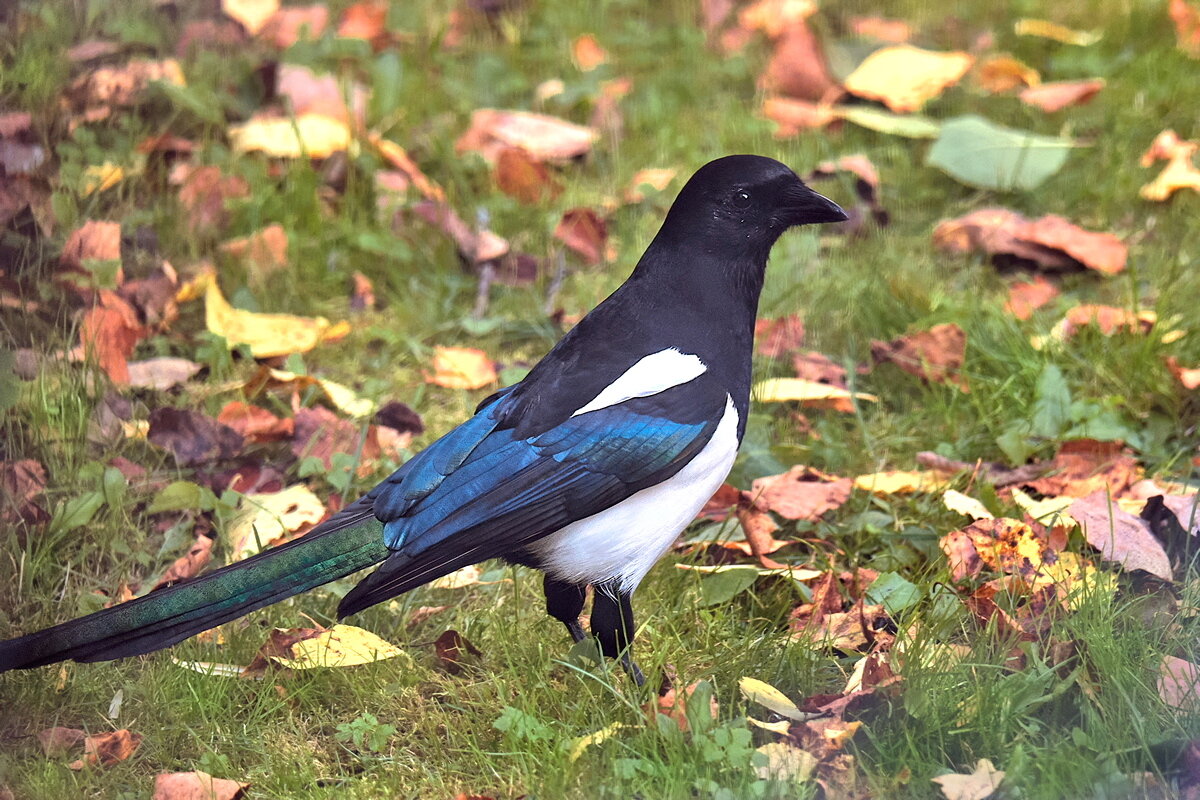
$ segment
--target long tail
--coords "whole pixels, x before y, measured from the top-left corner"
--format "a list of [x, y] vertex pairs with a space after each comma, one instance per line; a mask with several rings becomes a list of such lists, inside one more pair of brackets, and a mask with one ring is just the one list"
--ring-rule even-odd
[[244, 614], [337, 579], [384, 560], [390, 552], [383, 542], [382, 525], [371, 512], [369, 502], [358, 502], [303, 537], [206, 575], [32, 634], [0, 642], [0, 671], [30, 668], [70, 659], [82, 662], [104, 661], [156, 651]]

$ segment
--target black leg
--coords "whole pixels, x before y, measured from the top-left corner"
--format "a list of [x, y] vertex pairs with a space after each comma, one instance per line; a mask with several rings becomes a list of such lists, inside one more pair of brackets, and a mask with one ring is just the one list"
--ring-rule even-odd
[[631, 653], [635, 630], [630, 593], [619, 591], [615, 585], [603, 584], [595, 587], [591, 620], [592, 632], [599, 642], [603, 656], [619, 659], [622, 666], [638, 686], [644, 685], [645, 677], [631, 657]]
[[586, 584], [577, 584], [556, 580], [547, 575], [544, 581], [544, 592], [546, 599], [546, 610], [549, 615], [563, 623], [567, 628], [573, 640], [579, 642], [586, 638], [586, 634], [579, 621], [586, 595]]

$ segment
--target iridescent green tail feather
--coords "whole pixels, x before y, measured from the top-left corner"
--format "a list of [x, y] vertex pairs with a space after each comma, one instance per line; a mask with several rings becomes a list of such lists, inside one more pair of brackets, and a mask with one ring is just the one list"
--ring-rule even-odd
[[347, 510], [303, 537], [206, 575], [104, 610], [22, 637], [0, 642], [0, 671], [29, 668], [70, 659], [83, 662], [104, 661], [156, 651], [254, 610], [337, 579], [384, 560], [389, 552], [382, 539], [382, 525], [366, 507]]

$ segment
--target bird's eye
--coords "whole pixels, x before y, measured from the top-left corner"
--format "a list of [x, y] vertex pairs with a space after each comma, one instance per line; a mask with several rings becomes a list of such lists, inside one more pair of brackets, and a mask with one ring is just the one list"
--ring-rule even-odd
[[745, 209], [749, 207], [751, 203], [751, 198], [748, 192], [742, 188], [734, 192], [731, 197], [731, 204], [736, 208], [741, 209]]

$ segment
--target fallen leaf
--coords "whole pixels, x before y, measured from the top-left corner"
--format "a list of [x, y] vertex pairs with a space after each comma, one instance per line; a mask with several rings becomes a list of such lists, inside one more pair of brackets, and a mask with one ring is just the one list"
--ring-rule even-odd
[[893, 114], [886, 111], [868, 106], [834, 106], [830, 110], [835, 117], [878, 132], [907, 138], [926, 139], [937, 139], [942, 131], [941, 123], [926, 116], [914, 114]]
[[280, 50], [285, 50], [301, 40], [317, 40], [328, 26], [329, 10], [324, 4], [314, 4], [307, 6], [297, 6], [278, 8], [258, 31], [258, 37], [271, 43]]
[[563, 187], [554, 178], [542, 163], [533, 159], [524, 149], [513, 147], [505, 147], [498, 152], [493, 169], [493, 177], [498, 189], [525, 204], [536, 204], [545, 199], [554, 200], [562, 191]]
[[326, 514], [324, 503], [305, 485], [298, 484], [277, 492], [242, 494], [238, 513], [230, 522], [226, 531], [230, 550], [229, 561], [238, 561], [249, 557], [268, 547], [273, 547], [295, 538], [291, 534], [308, 529], [322, 521]]
[[81, 357], [93, 357], [101, 368], [116, 385], [127, 385], [130, 379], [127, 360], [140, 340], [149, 333], [140, 323], [135, 312], [129, 303], [112, 292], [103, 289], [99, 294], [99, 304], [87, 310], [84, 314], [80, 324], [80, 346], [77, 353]]
[[1055, 23], [1039, 19], [1021, 18], [1014, 23], [1014, 32], [1019, 35], [1050, 39], [1061, 43], [1079, 46], [1089, 46], [1099, 41], [1103, 36], [1098, 33], [1077, 31]]
[[442, 188], [424, 174], [416, 163], [400, 145], [372, 133], [367, 135], [369, 142], [390, 165], [405, 176], [425, 199], [439, 203], [445, 203], [445, 194]]
[[755, 752], [765, 757], [766, 763], [754, 767], [757, 776], [764, 781], [772, 781], [785, 784], [809, 781], [818, 767], [819, 761], [815, 756], [805, 750], [790, 745], [784, 742], [772, 742], [757, 748]]
[[1154, 536], [1144, 520], [1119, 508], [1106, 491], [1100, 490], [1074, 502], [1069, 508], [1070, 515], [1078, 521], [1086, 539], [1107, 561], [1119, 563], [1127, 570], [1141, 569], [1166, 581], [1171, 581], [1173, 577], [1170, 561], [1161, 544]]
[[773, 378], [763, 380], [753, 386], [752, 395], [760, 402], [775, 402], [798, 401], [805, 407], [828, 408], [846, 413], [853, 413], [854, 408], [853, 400], [872, 402], [878, 402], [878, 396], [860, 392], [851, 392], [845, 389], [824, 383], [796, 378]]
[[871, 16], [851, 16], [849, 23], [850, 30], [854, 35], [894, 44], [900, 44], [909, 41], [913, 35], [912, 27], [907, 21], [895, 19], [888, 19]]
[[195, 540], [184, 555], [172, 562], [152, 586], [152, 590], [168, 586], [176, 582], [189, 579], [198, 575], [211, 560], [214, 543], [213, 539], [201, 534], [196, 536]]
[[341, 624], [337, 624], [314, 637], [298, 641], [291, 646], [291, 657], [273, 656], [272, 660], [291, 669], [337, 668], [367, 664], [403, 655], [403, 651], [372, 633], [357, 627]]
[[[715, 694], [711, 692], [711, 685], [703, 681], [698, 681], [681, 690], [672, 686], [657, 697], [657, 705], [646, 709], [652, 722], [659, 713], [674, 721], [678, 729], [685, 733], [690, 730], [689, 705], [700, 703], [707, 697], [707, 707], [693, 708], [692, 713], [706, 713], [712, 721], [718, 719], [719, 707]], [[697, 691], [702, 689], [699, 699], [695, 697]]]
[[227, 16], [238, 22], [252, 35], [258, 34], [280, 7], [279, 0], [221, 0], [221, 11]]
[[776, 38], [786, 34], [796, 26], [800, 25], [817, 11], [817, 3], [812, 0], [757, 0], [739, 10], [738, 23], [744, 29], [761, 31], [770, 38]]
[[163, 774], [156, 775], [154, 789], [151, 800], [236, 800], [242, 796], [244, 790], [251, 784], [225, 779], [215, 778], [204, 772], [198, 771]]
[[1175, 357], [1169, 355], [1165, 360], [1166, 365], [1171, 373], [1176, 379], [1185, 389], [1192, 390], [1200, 388], [1200, 367], [1193, 367], [1189, 368], [1181, 366]]
[[[312, 457], [320, 460], [326, 470], [333, 470], [333, 454], [338, 453], [355, 454], [360, 440], [360, 427], [349, 420], [341, 419], [324, 407], [301, 408], [294, 417], [294, 434], [291, 446], [292, 452], [300, 459]], [[370, 472], [370, 466], [367, 462], [367, 455], [364, 451], [360, 471]]]
[[1139, 310], [1135, 311], [1111, 306], [1085, 304], [1069, 309], [1063, 319], [1055, 329], [1053, 335], [1061, 340], [1069, 339], [1083, 327], [1094, 327], [1106, 337], [1118, 333], [1141, 334], [1149, 333], [1157, 322], [1157, 314], [1150, 310]]
[[853, 483], [850, 479], [831, 476], [807, 466], [795, 465], [784, 474], [762, 477], [754, 480], [749, 493], [755, 504], [778, 514], [786, 519], [815, 521], [827, 512], [838, 508], [849, 499]]
[[482, 656], [482, 652], [459, 632], [450, 628], [439, 636], [434, 643], [436, 657], [440, 666], [451, 674], [461, 674], [468, 656], [478, 659]]
[[857, 96], [880, 101], [893, 111], [903, 113], [918, 111], [930, 100], [938, 96], [947, 88], [957, 83], [973, 64], [973, 57], [964, 52], [933, 52], [905, 44], [882, 48], [869, 55], [845, 80], [846, 89]]
[[1028, 320], [1035, 311], [1059, 296], [1060, 290], [1042, 275], [1035, 275], [1031, 281], [1017, 281], [1010, 285], [1008, 299], [1004, 307], [1005, 311], [1020, 320]]
[[761, 318], [755, 321], [755, 339], [758, 352], [768, 358], [779, 358], [799, 348], [804, 342], [805, 330], [802, 318], [797, 313], [777, 319]]
[[977, 65], [977, 76], [980, 86], [985, 90], [992, 93], [1004, 93], [1020, 87], [1034, 87], [1040, 84], [1041, 80], [1037, 71], [1015, 58], [1005, 55], [991, 57]]
[[853, 481], [854, 488], [879, 494], [896, 494], [943, 491], [947, 483], [947, 479], [942, 473], [932, 471], [891, 471], [866, 474], [855, 477]]
[[580, 255], [587, 264], [594, 265], [602, 263], [606, 257], [605, 246], [608, 236], [607, 223], [591, 208], [573, 208], [565, 212], [555, 229], [554, 236], [561, 241], [570, 249]]
[[307, 113], [294, 118], [257, 114], [245, 123], [231, 125], [228, 129], [228, 135], [233, 149], [240, 153], [260, 151], [269, 156], [284, 158], [326, 158], [337, 152], [345, 151], [350, 147], [352, 139], [350, 128], [345, 121], [317, 113]]
[[763, 89], [798, 99], [830, 102], [845, 93], [831, 76], [824, 51], [819, 40], [802, 19], [788, 25], [774, 45], [774, 50], [759, 84]]
[[116, 186], [127, 177], [126, 170], [121, 166], [107, 161], [102, 164], [89, 166], [84, 169], [80, 186], [80, 193], [83, 197], [87, 197], [95, 193], [105, 191]]
[[172, 452], [179, 466], [192, 466], [210, 461], [232, 458], [241, 450], [243, 439], [237, 432], [198, 411], [165, 407], [159, 407], [151, 411], [147, 437], [149, 442]]
[[298, 118], [309, 114], [327, 117], [346, 124], [364, 125], [369, 90], [364, 86], [356, 82], [345, 84], [335, 75], [328, 73], [317, 73], [307, 67], [291, 64], [281, 64], [277, 68], [275, 86], [276, 95], [285, 101], [290, 112]]
[[769, 513], [751, 503], [739, 503], [735, 510], [735, 514], [745, 537], [744, 545], [748, 555], [755, 556], [764, 567], [772, 569], [787, 568], [767, 556], [788, 543], [773, 538], [779, 527]]
[[[121, 257], [121, 228], [119, 222], [89, 220], [69, 235], [60, 256], [60, 263], [67, 268], [87, 271], [85, 261], [119, 261]], [[121, 282], [120, 272], [118, 272], [117, 284]]]
[[807, 381], [829, 385], [841, 389], [847, 389], [846, 376], [846, 369], [825, 355], [816, 351], [806, 351], [793, 354], [792, 360], [793, 366], [798, 378]]
[[1034, 106], [1048, 113], [1052, 113], [1069, 106], [1080, 105], [1090, 102], [1107, 83], [1102, 79], [1093, 79], [1089, 80], [1056, 82], [1031, 86], [1022, 91], [1019, 96], [1023, 103]]
[[469, 129], [455, 143], [456, 152], [480, 152], [488, 162], [494, 162], [500, 150], [506, 147], [520, 147], [537, 161], [561, 162], [576, 158], [589, 152], [598, 135], [594, 130], [550, 116], [529, 112], [480, 109], [473, 112]]
[[979, 759], [973, 772], [962, 774], [946, 774], [931, 780], [939, 785], [943, 794], [947, 800], [986, 800], [998, 790], [1005, 776], [1003, 771], [997, 770], [989, 759]]
[[187, 359], [175, 357], [160, 357], [137, 362], [127, 362], [128, 385], [138, 388], [149, 388], [161, 391], [165, 391], [188, 381], [204, 367]]
[[48, 515], [35, 501], [44, 491], [47, 480], [45, 468], [37, 461], [30, 458], [16, 461], [0, 461], [0, 522], [7, 526], [13, 526], [22, 520], [32, 523], [45, 520]]
[[1170, 0], [1168, 8], [1169, 15], [1175, 27], [1178, 47], [1193, 58], [1200, 58], [1200, 9], [1193, 7], [1184, 0]]
[[353, 38], [365, 40], [372, 43], [372, 47], [377, 51], [386, 46], [390, 37], [386, 28], [388, 9], [388, 3], [377, 0], [362, 0], [351, 5], [344, 11], [337, 30], [337, 35], [342, 38]]
[[174, 58], [155, 61], [143, 59], [134, 59], [123, 65], [99, 67], [87, 71], [73, 82], [66, 92], [67, 98], [75, 108], [82, 109], [85, 116], [91, 111], [95, 117], [106, 118], [114, 108], [135, 106], [144, 91], [153, 82], [160, 81], [183, 87], [186, 83], [180, 64]]
[[590, 72], [609, 61], [609, 54], [599, 43], [594, 35], [589, 33], [576, 37], [572, 43], [572, 59], [576, 67], [582, 72]]
[[217, 417], [217, 421], [231, 428], [244, 437], [247, 441], [262, 442], [276, 441], [291, 438], [294, 432], [293, 419], [278, 417], [265, 409], [239, 401], [231, 401], [222, 408]]
[[[889, 217], [879, 197], [879, 176], [874, 164], [863, 154], [854, 154], [841, 157], [835, 161], [821, 162], [806, 178], [809, 182], [832, 178], [847, 173], [853, 176], [855, 192], [871, 219], [881, 226], [887, 226]], [[856, 228], [852, 225], [856, 215], [861, 219], [865, 219], [865, 212], [860, 208], [855, 208], [851, 210], [851, 221], [844, 225], [842, 229], [853, 232]]]
[[376, 299], [373, 284], [369, 278], [360, 271], [355, 271], [352, 275], [352, 291], [350, 301], [350, 310], [359, 312], [376, 310]]
[[1114, 234], [1089, 232], [1056, 215], [1046, 215], [1023, 225], [1018, 234], [1023, 240], [1063, 252], [1086, 267], [1109, 275], [1124, 271], [1127, 262], [1128, 248]]
[[243, 177], [224, 175], [220, 168], [214, 165], [187, 169], [179, 178], [172, 171], [172, 182], [181, 184], [179, 191], [179, 200], [187, 212], [184, 216], [185, 223], [194, 234], [205, 235], [225, 229], [229, 222], [229, 213], [226, 207], [226, 200], [250, 196], [249, 186]]
[[426, 373], [424, 379], [428, 383], [448, 388], [474, 390], [498, 381], [494, 363], [483, 350], [468, 348], [436, 346], [432, 363], [433, 373]]
[[32, 126], [32, 114], [29, 112], [8, 112], [4, 113], [0, 113], [0, 138], [12, 138], [27, 132]]
[[866, 648], [879, 628], [891, 624], [883, 606], [878, 604], [866, 604], [860, 601], [846, 611], [838, 611], [821, 616], [806, 617], [794, 615], [789, 622], [792, 640], [806, 642], [810, 645], [850, 652], [859, 652]]
[[622, 194], [622, 198], [625, 203], [634, 204], [643, 202], [646, 198], [643, 187], [648, 187], [657, 192], [664, 191], [675, 178], [677, 171], [672, 168], [653, 168], [639, 170], [632, 178]]
[[1062, 443], [1052, 462], [1054, 474], [1026, 482], [1025, 485], [1045, 496], [1083, 498], [1100, 491], [1119, 497], [1143, 476], [1132, 453], [1119, 442], [1104, 442], [1091, 439], [1074, 439]]
[[1040, 135], [995, 124], [977, 115], [964, 115], [943, 122], [937, 139], [927, 153], [926, 164], [940, 169], [956, 180], [977, 188], [1009, 191], [1034, 189], [1059, 171], [1076, 145], [1071, 139]]
[[250, 275], [261, 278], [287, 267], [288, 262], [288, 237], [281, 224], [275, 223], [247, 236], [234, 239], [221, 245], [221, 251], [246, 263]]
[[777, 126], [774, 135], [778, 139], [790, 138], [804, 131], [822, 129], [839, 118], [835, 111], [831, 106], [793, 98], [779, 97], [766, 97], [763, 101], [762, 114], [765, 118], [775, 122]]
[[261, 358], [307, 352], [324, 341], [343, 337], [349, 330], [349, 325], [343, 321], [333, 325], [323, 317], [301, 317], [287, 314], [259, 313], [233, 308], [223, 296], [215, 279], [209, 277], [205, 291], [206, 313], [206, 329], [223, 337], [231, 348], [246, 344], [254, 357]]
[[948, 558], [953, 579], [957, 581], [978, 576], [984, 565], [1001, 574], [1018, 576], [1031, 586], [1047, 582], [1051, 577], [1045, 566], [1058, 560], [1058, 554], [1053, 547], [1048, 533], [1040, 532], [1024, 522], [1007, 518], [996, 519], [989, 517], [977, 521], [961, 530], [951, 532], [940, 540], [939, 545]]
[[959, 253], [980, 252], [990, 255], [997, 264], [1004, 266], [1013, 260], [1030, 263], [1047, 270], [1062, 270], [1084, 266], [1109, 274], [1123, 270], [1127, 256], [1127, 247], [1114, 235], [1089, 232], [1060, 217], [1050, 215], [1031, 221], [1014, 211], [1002, 208], [979, 209], [957, 219], [941, 221], [934, 230], [933, 240], [938, 249]]
[[579, 759], [587, 748], [604, 742], [611, 738], [620, 730], [629, 726], [625, 723], [615, 722], [593, 733], [576, 738], [572, 743], [568, 756], [568, 763], [574, 763]]
[[42, 749], [44, 755], [48, 757], [55, 757], [63, 755], [70, 750], [83, 744], [87, 736], [85, 731], [71, 728], [56, 726], [39, 732], [36, 737]]
[[1185, 188], [1200, 192], [1200, 171], [1194, 166], [1192, 159], [1200, 146], [1198, 142], [1180, 139], [1173, 130], [1168, 129], [1161, 132], [1140, 159], [1141, 166], [1148, 167], [1160, 160], [1167, 160], [1168, 164], [1154, 180], [1139, 190], [1139, 195], [1145, 199], [1160, 202], [1166, 201], [1175, 191]]
[[435, 226], [451, 237], [461, 258], [469, 264], [476, 266], [491, 261], [498, 261], [510, 253], [510, 245], [506, 240], [487, 230], [476, 233], [456, 212], [446, 204], [427, 201], [416, 205], [413, 210], [416, 214], [430, 224]]
[[742, 491], [727, 483], [723, 483], [701, 509], [696, 518], [718, 521], [723, 521], [727, 519], [732, 509], [740, 503], [742, 495]]
[[633, 80], [625, 76], [601, 82], [593, 102], [593, 111], [589, 118], [588, 125], [592, 130], [607, 134], [610, 139], [619, 139], [624, 129], [624, 116], [619, 102], [633, 90]]
[[89, 736], [84, 740], [85, 758], [69, 763], [68, 768], [78, 770], [88, 766], [108, 766], [126, 760], [136, 751], [144, 736], [124, 729]]
[[952, 489], [947, 489], [942, 496], [943, 504], [950, 510], [970, 517], [975, 520], [991, 519], [995, 516], [979, 500]]
[[960, 373], [965, 355], [966, 334], [957, 324], [946, 323], [935, 326], [927, 331], [921, 331], [886, 342], [875, 340], [871, 342], [872, 359], [878, 364], [886, 362], [894, 364], [903, 370], [928, 381], [950, 383], [965, 392], [970, 391], [966, 379]]
[[1200, 666], [1186, 660], [1167, 655], [1162, 662], [1157, 686], [1160, 697], [1164, 703], [1172, 708], [1187, 711], [1200, 709]]
[[801, 722], [811, 716], [801, 712], [798, 707], [779, 690], [769, 684], [757, 679], [743, 676], [739, 681], [739, 690], [746, 699], [764, 706], [773, 713]]

